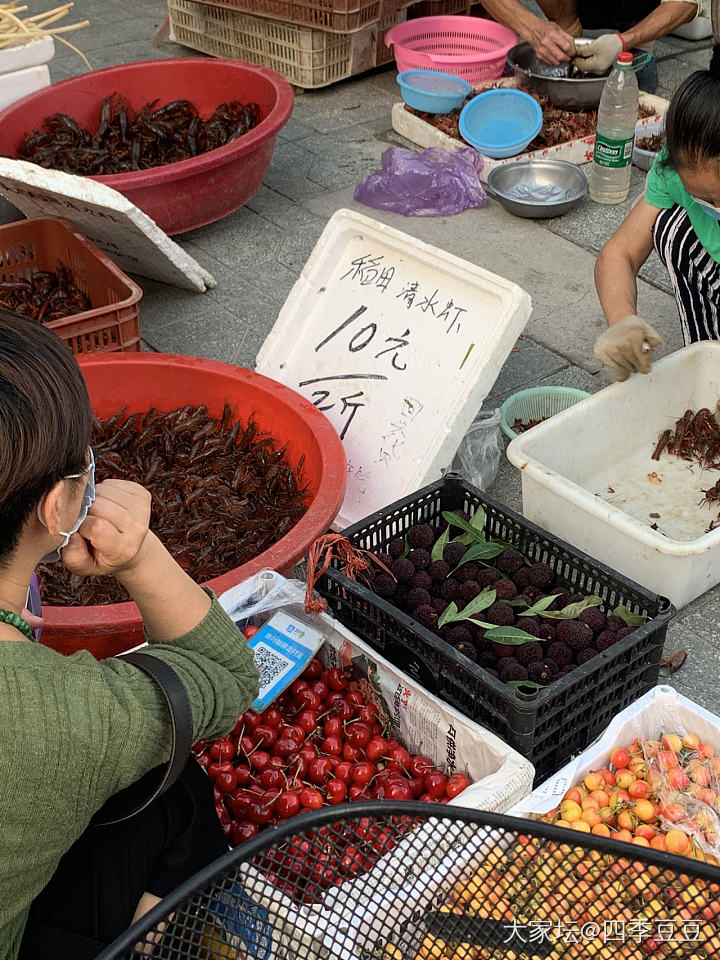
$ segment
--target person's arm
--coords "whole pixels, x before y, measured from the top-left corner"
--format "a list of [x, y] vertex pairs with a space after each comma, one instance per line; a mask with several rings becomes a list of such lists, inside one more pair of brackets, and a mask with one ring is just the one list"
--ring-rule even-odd
[[550, 64], [555, 65], [566, 62], [575, 55], [574, 39], [556, 23], [537, 16], [530, 11], [517, 0], [483, 0], [483, 7], [494, 19], [518, 33], [523, 39], [531, 44], [537, 56], [542, 60]]
[[698, 2], [683, 2], [683, 0], [666, 0], [661, 3], [636, 25], [620, 34], [627, 50], [648, 44], [670, 33], [679, 26], [694, 19], [698, 12]]
[[596, 342], [594, 354], [602, 363], [612, 368], [618, 381], [624, 381], [633, 373], [648, 374], [651, 368], [651, 350], [663, 342], [652, 326], [636, 314], [637, 306], [637, 274], [652, 250], [652, 228], [659, 211], [643, 199], [633, 209], [599, 254], [595, 265], [595, 281], [598, 294], [609, 328]]
[[635, 314], [637, 306], [637, 275], [653, 249], [652, 229], [659, 211], [642, 199], [631, 211], [614, 234], [607, 242], [596, 259], [595, 270], [595, 283], [599, 299], [608, 324], [612, 325], [624, 317]]

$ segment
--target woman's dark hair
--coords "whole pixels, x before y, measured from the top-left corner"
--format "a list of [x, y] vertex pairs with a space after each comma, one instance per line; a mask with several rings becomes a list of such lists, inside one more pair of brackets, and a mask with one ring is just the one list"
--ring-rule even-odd
[[86, 453], [91, 437], [92, 415], [84, 378], [70, 349], [51, 331], [41, 324], [8, 310], [0, 309], [0, 566], [5, 565], [17, 546], [23, 526], [43, 496], [63, 477], [86, 470]]
[[705, 162], [720, 159], [720, 45], [714, 45], [709, 69], [694, 72], [681, 85], [672, 98], [665, 121], [666, 141], [667, 150], [665, 164], [674, 168], [683, 167], [693, 167]]

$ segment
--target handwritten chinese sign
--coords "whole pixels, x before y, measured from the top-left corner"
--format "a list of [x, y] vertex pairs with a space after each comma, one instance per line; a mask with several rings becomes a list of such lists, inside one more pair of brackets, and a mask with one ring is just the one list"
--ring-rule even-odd
[[516, 285], [361, 215], [342, 209], [331, 219], [257, 358], [257, 370], [299, 391], [331, 420], [343, 441], [348, 461], [348, 489], [337, 527], [349, 524], [436, 479], [446, 467], [530, 314], [530, 298]]

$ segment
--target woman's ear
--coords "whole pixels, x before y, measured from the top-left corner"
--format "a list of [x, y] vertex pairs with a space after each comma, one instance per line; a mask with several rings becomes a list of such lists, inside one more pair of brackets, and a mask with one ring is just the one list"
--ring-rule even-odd
[[50, 534], [54, 536], [58, 535], [62, 530], [62, 524], [60, 518], [60, 513], [63, 502], [64, 494], [64, 482], [61, 480], [53, 486], [49, 492], [42, 499], [38, 507], [38, 517], [40, 521], [47, 529]]

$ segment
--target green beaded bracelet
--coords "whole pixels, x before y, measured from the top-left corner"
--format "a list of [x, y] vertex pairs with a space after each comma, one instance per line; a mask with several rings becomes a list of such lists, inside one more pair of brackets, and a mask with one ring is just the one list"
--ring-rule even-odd
[[14, 627], [26, 636], [27, 640], [34, 641], [34, 634], [28, 623], [21, 617], [13, 612], [0, 609], [0, 622], [4, 622]]

